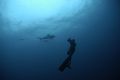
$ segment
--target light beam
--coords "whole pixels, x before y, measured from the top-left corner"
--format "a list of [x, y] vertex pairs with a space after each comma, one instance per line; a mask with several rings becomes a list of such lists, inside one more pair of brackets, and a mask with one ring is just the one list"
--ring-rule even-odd
[[[10, 22], [12, 31], [13, 30], [15, 30], [19, 31], [24, 29], [39, 27], [37, 26], [39, 25], [38, 23], [43, 23], [42, 24], [42, 26], [45, 24], [45, 26], [47, 29], [52, 28], [56, 28], [56, 23], [55, 26], [50, 26], [54, 23], [50, 23], [51, 19], [54, 21], [59, 20], [64, 18], [68, 18], [73, 16], [77, 13], [83, 10], [87, 4], [87, 3], [91, 1], [91, 0], [87, 1], [89, 0], [10, 0], [6, 0], [7, 4], [6, 4], [7, 6], [5, 10], [4, 9], [4, 14], [7, 20], [8, 19]], [[31, 27], [31, 23], [32, 24], [34, 25], [34, 26]], [[36, 23], [38, 24], [36, 27], [36, 25], [33, 24], [36, 24]], [[49, 25], [46, 26], [46, 24], [47, 24]], [[58, 23], [57, 23], [58, 25], [60, 24]], [[48, 31], [50, 30], [46, 30]], [[26, 26], [23, 26], [24, 25]]]

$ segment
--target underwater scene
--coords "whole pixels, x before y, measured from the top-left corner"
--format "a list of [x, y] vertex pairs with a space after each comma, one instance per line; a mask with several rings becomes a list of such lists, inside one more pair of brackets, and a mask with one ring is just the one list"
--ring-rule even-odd
[[0, 80], [119, 80], [119, 72], [120, 64], [119, 60], [120, 48], [120, 19], [120, 0], [0, 0]]

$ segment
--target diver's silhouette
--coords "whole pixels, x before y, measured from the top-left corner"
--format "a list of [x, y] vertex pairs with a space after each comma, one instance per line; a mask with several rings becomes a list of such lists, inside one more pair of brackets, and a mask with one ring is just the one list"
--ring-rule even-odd
[[68, 38], [70, 39], [66, 40], [70, 43], [70, 45], [69, 49], [67, 53], [69, 56], [72, 56], [75, 51], [76, 45], [75, 39]]
[[67, 51], [68, 56], [60, 66], [59, 69], [62, 73], [67, 66], [70, 70], [71, 68], [71, 62], [72, 56], [75, 51], [76, 45], [75, 39], [68, 38], [70, 39], [66, 40], [70, 43], [70, 46], [68, 52]]

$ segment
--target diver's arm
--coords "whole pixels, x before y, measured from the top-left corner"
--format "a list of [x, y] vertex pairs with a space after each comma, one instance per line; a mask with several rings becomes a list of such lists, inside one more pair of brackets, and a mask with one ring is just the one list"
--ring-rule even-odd
[[71, 44], [72, 44], [72, 39], [70, 38], [69, 37], [67, 41]]
[[67, 38], [69, 39], [66, 41], [70, 42], [71, 40], [71, 38]]

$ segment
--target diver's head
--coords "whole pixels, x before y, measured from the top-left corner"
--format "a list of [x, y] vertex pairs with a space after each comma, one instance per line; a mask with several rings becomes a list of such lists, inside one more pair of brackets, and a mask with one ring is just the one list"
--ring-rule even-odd
[[72, 39], [73, 42], [75, 42], [75, 39]]
[[75, 39], [68, 38], [67, 42], [68, 41], [75, 42]]
[[69, 37], [67, 41], [71, 41], [71, 37], [70, 39]]

